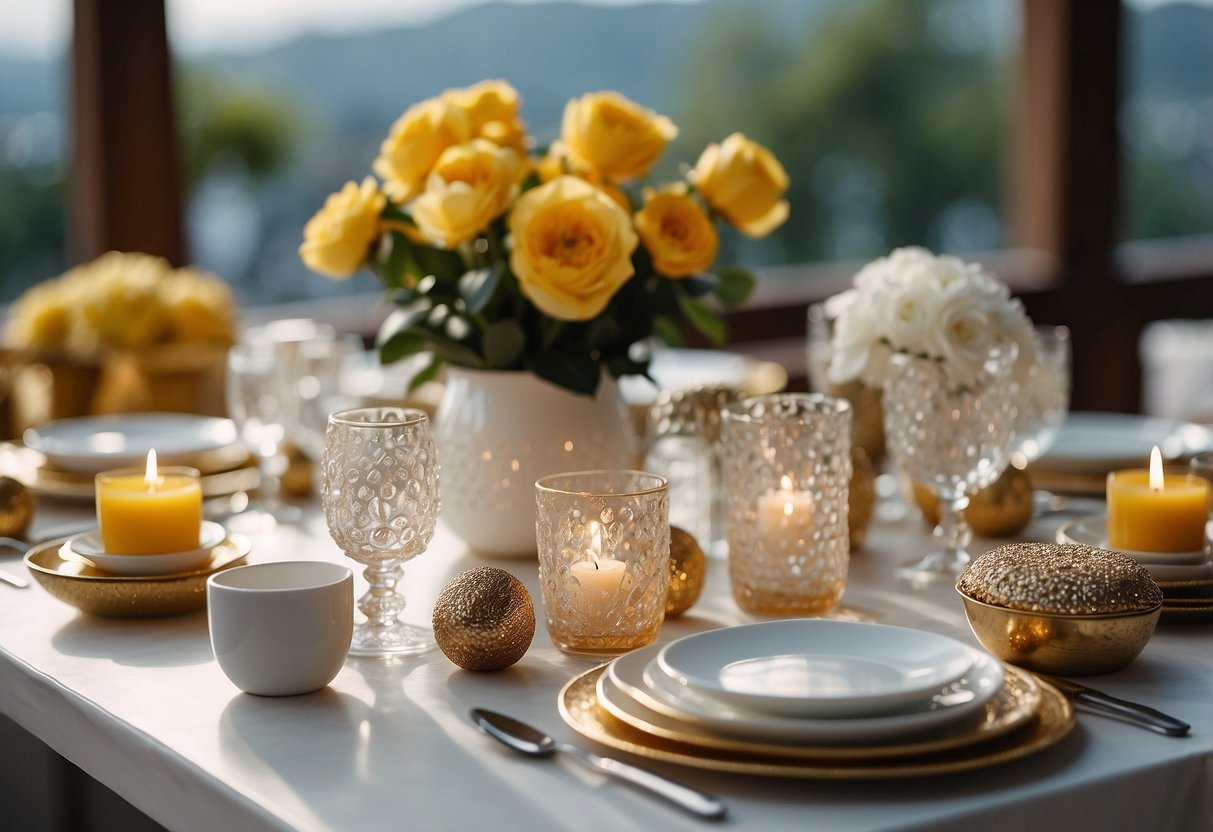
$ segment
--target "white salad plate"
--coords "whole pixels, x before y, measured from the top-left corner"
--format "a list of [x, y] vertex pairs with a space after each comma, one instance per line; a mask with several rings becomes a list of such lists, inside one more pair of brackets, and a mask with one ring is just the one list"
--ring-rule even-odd
[[64, 546], [63, 558], [69, 559], [69, 555], [85, 560], [97, 568], [116, 575], [137, 576], [165, 575], [188, 571], [209, 562], [214, 549], [226, 539], [226, 530], [220, 524], [205, 520], [201, 527], [199, 548], [180, 552], [161, 554], [125, 554], [109, 553], [104, 550], [99, 529], [71, 537]]
[[[1079, 519], [1063, 524], [1056, 533], [1056, 541], [1061, 544], [1080, 544], [1107, 550], [1112, 550], [1108, 543], [1106, 516]], [[1153, 573], [1156, 566], [1174, 566], [1181, 565], [1195, 567], [1206, 563], [1208, 556], [1205, 550], [1185, 552], [1147, 552], [1114, 549], [1132, 557]], [[1206, 527], [1206, 539], [1211, 529]], [[1156, 580], [1163, 576], [1155, 574]]]
[[657, 654], [657, 666], [678, 685], [738, 708], [789, 717], [848, 717], [876, 715], [921, 702], [962, 677], [974, 663], [977, 651], [954, 639], [922, 630], [858, 622], [812, 619], [788, 619], [717, 629], [685, 637], [668, 644]]
[[205, 454], [209, 467], [238, 464], [247, 457], [248, 451], [239, 441], [237, 429], [230, 419], [179, 413], [144, 413], [66, 418], [28, 429], [22, 437], [26, 445], [42, 453], [53, 466], [62, 471], [89, 474], [116, 468], [143, 466], [149, 450], [156, 449], [159, 465], [190, 465], [198, 468], [197, 459]]
[[679, 685], [655, 667], [655, 659], [662, 646], [654, 645], [619, 657], [608, 666], [606, 671], [618, 691], [650, 710], [676, 720], [727, 736], [787, 743], [835, 744], [884, 742], [943, 727], [978, 712], [1004, 685], [1004, 672], [1001, 664], [987, 654], [974, 650], [975, 660], [964, 678], [939, 690], [935, 694], [895, 714], [862, 718], [814, 719], [783, 717], [738, 709]]
[[1147, 467], [1152, 446], [1158, 445], [1165, 460], [1181, 459], [1213, 449], [1213, 431], [1204, 426], [1161, 418], [1114, 413], [1090, 412], [1073, 412], [1068, 415], [1051, 449], [1032, 465], [1037, 469], [1056, 472], [1098, 474], [1124, 467]]

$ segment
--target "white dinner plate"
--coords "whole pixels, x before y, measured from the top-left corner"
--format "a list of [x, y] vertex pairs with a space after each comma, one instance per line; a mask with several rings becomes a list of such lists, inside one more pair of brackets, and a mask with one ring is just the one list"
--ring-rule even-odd
[[983, 707], [1004, 685], [1003, 665], [987, 654], [973, 649], [976, 659], [964, 678], [938, 691], [936, 695], [898, 714], [874, 717], [827, 719], [791, 718], [745, 711], [678, 685], [652, 666], [661, 646], [656, 644], [619, 657], [607, 666], [607, 672], [618, 689], [652, 711], [722, 735], [785, 743], [837, 744], [844, 743], [881, 743], [936, 729], [971, 715]]
[[[1154, 572], [1154, 567], [1176, 565], [1195, 566], [1204, 564], [1209, 559], [1205, 550], [1186, 552], [1144, 552], [1129, 550], [1112, 550], [1108, 544], [1106, 515], [1075, 520], [1062, 525], [1056, 533], [1056, 541], [1061, 544], [1081, 544], [1106, 550], [1119, 551], [1130, 556], [1149, 569], [1156, 579], [1177, 579], [1175, 578], [1163, 578]], [[1206, 526], [1206, 537], [1208, 540], [1211, 529]]]
[[53, 421], [26, 431], [23, 436], [26, 445], [44, 454], [49, 462], [61, 471], [92, 474], [111, 469], [143, 466], [149, 450], [155, 449], [160, 465], [192, 465], [200, 455], [208, 455], [209, 467], [238, 464], [247, 457], [247, 449], [240, 443], [236, 427], [230, 419], [177, 413], [145, 413], [70, 418]]
[[199, 548], [182, 552], [148, 555], [138, 555], [109, 553], [104, 550], [99, 530], [90, 531], [70, 538], [64, 546], [64, 559], [71, 555], [86, 560], [97, 568], [116, 575], [139, 576], [162, 575], [188, 571], [204, 564], [211, 559], [213, 549], [224, 541], [226, 534], [225, 528], [216, 522], [204, 521], [201, 527]]
[[858, 622], [815, 619], [790, 619], [723, 628], [684, 637], [665, 646], [657, 655], [657, 666], [679, 685], [739, 708], [790, 717], [854, 717], [887, 713], [928, 698], [966, 673], [976, 658], [976, 650], [954, 639], [922, 630]]
[[1181, 459], [1213, 449], [1213, 431], [1204, 426], [1161, 418], [1113, 413], [1091, 412], [1074, 412], [1069, 414], [1052, 448], [1044, 455], [1033, 463], [1033, 467], [1045, 471], [1101, 474], [1119, 467], [1147, 467], [1152, 446], [1158, 445], [1165, 460]]

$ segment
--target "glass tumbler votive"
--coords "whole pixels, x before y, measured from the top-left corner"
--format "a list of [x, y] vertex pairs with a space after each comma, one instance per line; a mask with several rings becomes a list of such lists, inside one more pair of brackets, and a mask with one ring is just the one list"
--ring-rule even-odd
[[724, 410], [721, 442], [728, 513], [729, 569], [734, 600], [745, 611], [770, 614], [814, 614], [834, 608], [843, 592], [849, 563], [848, 494], [851, 471], [851, 405], [845, 400], [817, 394], [782, 394], [750, 398], [729, 406]]
[[596, 655], [616, 655], [654, 642], [663, 619], [668, 588], [669, 550], [669, 505], [667, 480], [657, 475], [627, 470], [599, 470], [554, 474], [536, 481], [536, 531], [541, 589], [546, 625], [553, 642], [565, 652]]

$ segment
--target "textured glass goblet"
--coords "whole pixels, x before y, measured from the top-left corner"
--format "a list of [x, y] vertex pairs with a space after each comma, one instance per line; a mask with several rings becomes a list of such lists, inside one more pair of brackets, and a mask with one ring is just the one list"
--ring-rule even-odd
[[654, 642], [663, 620], [669, 583], [670, 536], [668, 482], [658, 475], [629, 470], [600, 470], [557, 474], [541, 478], [536, 484], [536, 534], [543, 605], [547, 628], [555, 645], [566, 652], [593, 655], [617, 655]]
[[1021, 394], [1018, 398], [1012, 464], [1022, 469], [1045, 454], [1055, 442], [1068, 411], [1071, 375], [1071, 343], [1069, 329], [1064, 326], [1036, 326], [1034, 333], [1035, 359]]
[[971, 495], [995, 482], [1009, 463], [1015, 428], [1017, 386], [1011, 378], [1018, 350], [1012, 345], [992, 347], [974, 378], [960, 381], [941, 361], [893, 353], [884, 390], [885, 433], [890, 453], [902, 473], [930, 489], [939, 499], [940, 520], [933, 533], [937, 548], [918, 561], [900, 569], [897, 576], [918, 586], [939, 580], [953, 581], [971, 560], [967, 549], [973, 533], [962, 513]]
[[734, 599], [743, 610], [769, 614], [816, 614], [834, 608], [843, 593], [849, 566], [848, 500], [851, 472], [851, 407], [848, 401], [820, 395], [783, 394], [748, 398], [724, 409], [721, 442], [728, 511], [729, 571]]
[[406, 601], [396, 588], [402, 576], [402, 564], [422, 553], [433, 537], [439, 506], [439, 469], [428, 418], [423, 411], [409, 408], [378, 407], [343, 411], [329, 415], [324, 453], [322, 497], [326, 522], [332, 538], [347, 556], [364, 565], [369, 589], [359, 600], [359, 608], [368, 620], [355, 628], [350, 654], [363, 656], [418, 655], [435, 647], [432, 631], [400, 621]]

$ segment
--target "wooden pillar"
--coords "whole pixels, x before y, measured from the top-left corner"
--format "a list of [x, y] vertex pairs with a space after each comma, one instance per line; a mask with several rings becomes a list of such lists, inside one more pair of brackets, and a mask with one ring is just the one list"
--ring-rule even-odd
[[74, 27], [72, 57], [72, 161], [69, 218], [69, 257], [72, 262], [87, 260], [108, 250], [142, 251], [162, 255], [178, 266], [186, 260], [182, 218], [182, 193], [164, 0], [74, 0]]
[[1116, 277], [1113, 255], [1121, 224], [1121, 174], [1118, 117], [1120, 98], [1122, 4], [1084, 0], [1024, 0], [1024, 30], [1018, 195], [1015, 216], [1020, 243], [1055, 254], [1059, 273], [1059, 288], [1026, 299], [1031, 314], [1043, 323], [1064, 323], [1072, 327], [1075, 352], [1072, 392], [1074, 408], [1134, 411], [1140, 407], [1140, 366], [1136, 349], [1143, 321], [1132, 305], [1127, 287]]

